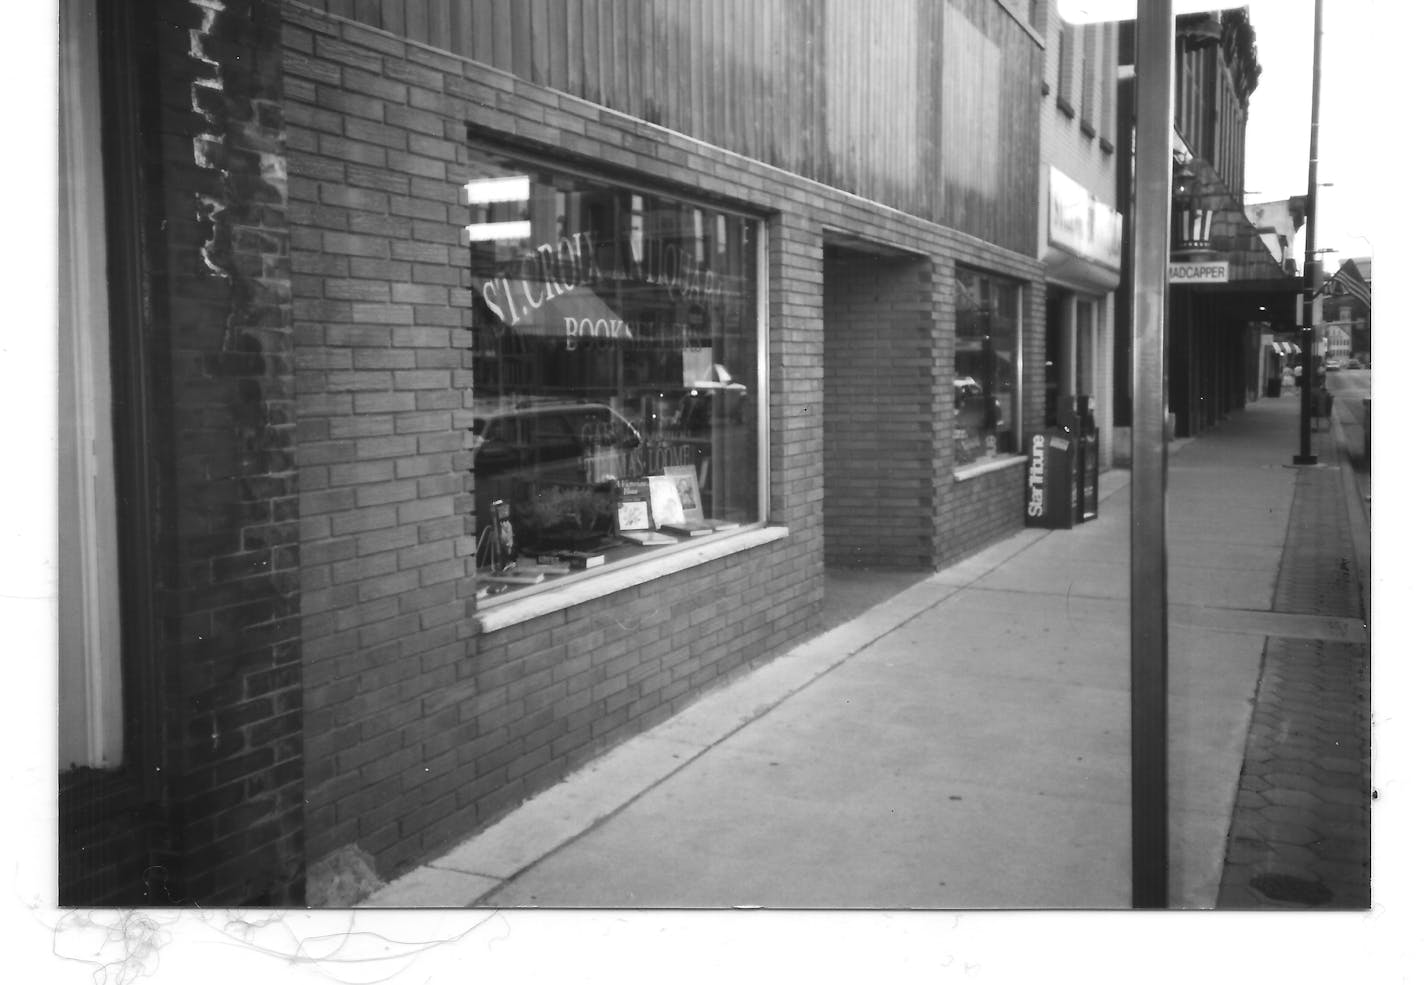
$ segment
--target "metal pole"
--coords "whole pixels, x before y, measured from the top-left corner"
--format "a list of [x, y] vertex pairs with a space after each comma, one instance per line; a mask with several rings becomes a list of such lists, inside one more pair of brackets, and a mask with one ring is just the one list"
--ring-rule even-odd
[[1301, 379], [1299, 435], [1301, 451], [1293, 459], [1295, 465], [1314, 465], [1317, 461], [1311, 446], [1312, 400], [1315, 384], [1314, 306], [1316, 294], [1319, 290], [1319, 263], [1316, 251], [1317, 178], [1323, 0], [1315, 0], [1315, 27], [1313, 57], [1312, 99], [1306, 210], [1306, 231], [1301, 336], [1305, 363]]
[[1165, 908], [1167, 901], [1167, 663], [1165, 498], [1167, 473], [1164, 353], [1166, 325], [1166, 273], [1169, 246], [1175, 26], [1170, 0], [1138, 0], [1136, 36], [1136, 135], [1134, 189], [1134, 376], [1131, 478], [1131, 658], [1132, 904], [1135, 908]]

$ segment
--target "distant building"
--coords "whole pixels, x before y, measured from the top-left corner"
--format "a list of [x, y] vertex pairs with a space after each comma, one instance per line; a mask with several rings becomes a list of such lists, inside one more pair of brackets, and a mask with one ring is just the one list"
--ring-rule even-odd
[[[1177, 437], [1192, 436], [1269, 391], [1271, 379], [1279, 379], [1288, 348], [1275, 342], [1293, 333], [1298, 280], [1284, 266], [1289, 257], [1278, 241], [1266, 242], [1243, 204], [1244, 152], [1249, 102], [1260, 78], [1254, 31], [1245, 7], [1177, 16], [1176, 21], [1176, 66], [1173, 146], [1172, 261], [1168, 290], [1167, 404]], [[1126, 280], [1118, 292], [1115, 364], [1118, 426], [1131, 416], [1132, 281]], [[1121, 33], [1120, 144], [1131, 145], [1135, 79], [1133, 33]], [[1125, 156], [1119, 162], [1119, 201], [1128, 201], [1131, 193], [1131, 159]], [[1282, 214], [1268, 216], [1274, 238], [1295, 222], [1289, 201]]]
[[1368, 361], [1372, 352], [1372, 262], [1370, 257], [1346, 259], [1326, 281], [1322, 305], [1323, 321], [1331, 330], [1330, 356], [1353, 356]]
[[1244, 207], [1248, 218], [1256, 229], [1266, 247], [1287, 274], [1294, 275], [1298, 274], [1298, 264], [1294, 252], [1294, 243], [1297, 233], [1304, 223], [1307, 196], [1293, 196], [1286, 200], [1250, 204]]
[[1056, 3], [1035, 3], [1036, 24], [1047, 44], [1041, 113], [1040, 244], [1046, 283], [1043, 425], [1067, 423], [1066, 414], [1090, 412], [1099, 434], [1098, 467], [1112, 467], [1115, 436], [1114, 415], [1113, 329], [1117, 289], [1121, 281], [1123, 218], [1118, 206], [1116, 174], [1122, 157], [1117, 132], [1118, 107], [1117, 60], [1119, 25], [1115, 23], [1075, 25], [1060, 20]]

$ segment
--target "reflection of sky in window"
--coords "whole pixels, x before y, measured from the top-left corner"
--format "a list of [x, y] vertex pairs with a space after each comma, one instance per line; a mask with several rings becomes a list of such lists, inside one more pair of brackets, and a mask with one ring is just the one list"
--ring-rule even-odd
[[640, 264], [643, 262], [644, 242], [644, 213], [643, 196], [633, 193], [630, 197], [630, 249], [634, 263]]
[[516, 242], [530, 238], [529, 206], [531, 183], [529, 175], [505, 175], [472, 179], [464, 187], [465, 202], [470, 207], [472, 221], [464, 228], [466, 242]]

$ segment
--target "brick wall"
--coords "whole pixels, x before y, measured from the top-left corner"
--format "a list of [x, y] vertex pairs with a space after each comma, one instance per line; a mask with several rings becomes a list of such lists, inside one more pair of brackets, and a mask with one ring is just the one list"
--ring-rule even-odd
[[1023, 296], [1023, 318], [1025, 327], [1023, 341], [1023, 411], [1025, 435], [1042, 426], [1047, 410], [1046, 383], [1047, 339], [1044, 327], [1047, 319], [1047, 293], [1044, 283], [1040, 280], [1025, 285]]
[[461, 709], [457, 678], [472, 649], [471, 599], [470, 302], [458, 196], [464, 163], [463, 126], [439, 111], [443, 72], [404, 58], [404, 45], [372, 33], [373, 48], [346, 44], [331, 30], [316, 30], [293, 8], [283, 32], [290, 179], [303, 560], [302, 576], [309, 859], [352, 843], [374, 854], [388, 871], [428, 849], [431, 828], [472, 820], [456, 803], [456, 791], [470, 788], [474, 772], [456, 758], [478, 735], [476, 723]]
[[[312, 861], [351, 843], [373, 854], [388, 878], [487, 823], [616, 742], [646, 729], [738, 672], [785, 650], [821, 626], [824, 456], [823, 227], [851, 223], [927, 257], [961, 253], [1026, 279], [1042, 273], [1036, 262], [500, 73], [295, 4], [286, 4], [282, 42], [288, 146], [300, 487], [307, 853]], [[471, 128], [605, 173], [735, 202], [767, 216], [770, 518], [790, 531], [786, 539], [499, 631], [476, 636], [472, 619], [469, 284], [467, 251], [459, 246], [467, 134]], [[928, 351], [941, 364], [952, 341], [939, 334]]]
[[145, 882], [150, 862], [150, 845], [159, 838], [156, 829], [161, 822], [144, 796], [142, 783], [133, 770], [111, 771], [88, 769], [70, 769], [59, 774], [60, 850], [58, 856], [58, 900], [61, 906], [139, 905], [154, 902], [147, 897]]
[[947, 514], [946, 542], [949, 546], [941, 565], [948, 566], [1023, 528], [1025, 501], [1025, 466], [1018, 465], [956, 482], [953, 500]]
[[836, 253], [826, 259], [825, 320], [826, 403], [825, 508], [826, 561], [829, 565], [929, 569], [934, 566], [933, 511], [934, 489], [932, 469], [937, 453], [933, 443], [933, 394], [946, 381], [933, 378], [933, 325], [927, 258], [884, 258], [861, 253]]
[[[770, 520], [787, 526], [791, 533], [790, 556], [807, 566], [804, 605], [818, 612], [822, 596], [824, 417], [823, 267], [821, 217], [808, 214], [804, 207], [775, 214], [768, 222], [768, 304], [771, 399], [766, 411], [770, 419]], [[745, 162], [729, 157], [723, 166], [746, 183], [744, 191], [729, 187], [728, 192], [761, 204], [779, 201], [788, 184], [784, 175], [764, 169], [748, 169]], [[707, 166], [692, 158], [688, 161], [699, 170]]]
[[149, 902], [281, 903], [302, 899], [301, 693], [296, 474], [292, 455], [294, 405], [280, 70], [275, 59], [279, 4], [269, 1], [195, 2], [156, 4], [153, 37], [158, 71], [161, 162], [152, 162], [150, 180], [161, 185], [162, 220], [151, 260], [155, 293], [154, 346], [163, 350], [171, 373], [162, 427], [154, 435], [168, 464], [171, 499], [162, 503], [158, 589], [167, 717], [163, 769], [169, 774], [167, 837], [151, 879], [158, 887]]

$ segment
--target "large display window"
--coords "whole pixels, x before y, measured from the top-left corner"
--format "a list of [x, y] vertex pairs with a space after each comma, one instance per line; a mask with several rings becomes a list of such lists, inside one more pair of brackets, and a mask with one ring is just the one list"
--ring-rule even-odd
[[954, 464], [958, 469], [1019, 453], [1019, 437], [1016, 416], [1020, 386], [1021, 314], [1022, 287], [1017, 281], [962, 267], [957, 273], [954, 402]]
[[475, 146], [465, 195], [474, 315], [474, 510], [482, 594], [501, 595], [595, 567], [624, 562], [763, 520], [760, 439], [759, 221], [751, 217], [662, 192], [631, 187]]

